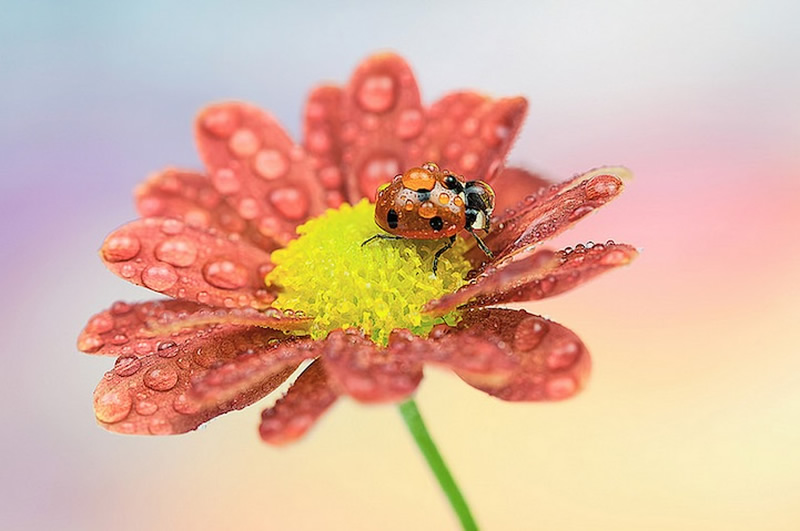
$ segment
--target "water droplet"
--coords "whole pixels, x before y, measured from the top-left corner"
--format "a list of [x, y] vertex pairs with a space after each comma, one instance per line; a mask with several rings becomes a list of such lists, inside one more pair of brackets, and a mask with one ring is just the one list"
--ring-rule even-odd
[[167, 391], [173, 388], [176, 384], [178, 380], [178, 375], [176, 370], [169, 366], [164, 365], [154, 367], [148, 370], [143, 377], [143, 381], [146, 386], [157, 391]]
[[329, 134], [323, 129], [315, 129], [308, 132], [306, 139], [309, 151], [319, 154], [325, 153], [330, 150], [332, 142]]
[[213, 108], [206, 111], [202, 118], [203, 127], [212, 134], [221, 138], [226, 138], [231, 135], [238, 125], [238, 117], [236, 113], [229, 109], [223, 108]]
[[165, 240], [158, 244], [155, 249], [155, 255], [158, 260], [165, 262], [178, 267], [187, 267], [194, 263], [198, 253], [197, 248], [194, 243], [185, 238], [178, 237], [174, 237]]
[[230, 138], [228, 144], [231, 151], [238, 157], [243, 158], [254, 155], [258, 150], [260, 146], [260, 142], [257, 136], [249, 129], [237, 129]]
[[553, 378], [547, 381], [546, 386], [546, 393], [549, 398], [558, 400], [567, 398], [573, 395], [577, 389], [577, 385], [574, 379], [569, 376], [558, 376], [560, 377]]
[[164, 234], [171, 235], [175, 235], [180, 233], [184, 230], [185, 226], [184, 222], [178, 219], [173, 218], [169, 218], [164, 220], [161, 225], [161, 230]]
[[463, 121], [461, 128], [462, 135], [469, 137], [473, 136], [477, 133], [479, 125], [479, 121], [474, 117], [470, 117]]
[[377, 155], [368, 159], [359, 172], [359, 186], [361, 193], [374, 202], [376, 191], [379, 186], [389, 181], [400, 172], [400, 163], [397, 158], [387, 155]]
[[460, 161], [460, 165], [463, 171], [468, 172], [475, 170], [478, 164], [479, 160], [479, 156], [472, 152], [467, 152], [461, 157]]
[[443, 205], [447, 205], [450, 201], [450, 197], [448, 193], [444, 192], [441, 192], [438, 197], [439, 203]]
[[148, 430], [150, 434], [155, 435], [168, 435], [173, 433], [171, 426], [167, 420], [159, 417], [152, 419], [148, 425]]
[[103, 339], [99, 335], [89, 334], [81, 334], [79, 338], [78, 345], [79, 350], [83, 352], [90, 353], [98, 351], [105, 343]]
[[266, 180], [271, 180], [280, 178], [287, 174], [289, 167], [289, 162], [285, 156], [278, 150], [271, 149], [259, 151], [256, 155], [253, 161], [253, 166], [256, 173]]
[[430, 201], [425, 201], [419, 206], [418, 213], [421, 218], [429, 219], [435, 216], [437, 212], [436, 206]]
[[131, 278], [135, 276], [137, 272], [136, 268], [131, 264], [124, 264], [120, 269], [120, 275], [124, 278]]
[[102, 248], [103, 257], [110, 262], [117, 262], [130, 260], [136, 256], [139, 252], [141, 247], [139, 239], [135, 236], [131, 234], [121, 234], [117, 233], [110, 236], [105, 242]]
[[143, 197], [139, 197], [137, 201], [137, 207], [142, 217], [154, 217], [160, 215], [166, 206], [165, 202], [161, 198], [154, 196], [145, 196]]
[[373, 75], [366, 78], [361, 84], [357, 93], [357, 102], [365, 111], [379, 113], [388, 111], [395, 103], [397, 92], [396, 93], [395, 81], [391, 76], [385, 75]]
[[185, 370], [190, 368], [191, 366], [191, 361], [189, 358], [185, 357], [178, 357], [175, 362], [178, 367]]
[[300, 220], [305, 218], [308, 213], [310, 203], [307, 193], [296, 187], [284, 187], [273, 190], [268, 197], [276, 210], [285, 218], [291, 220]]
[[135, 356], [121, 356], [115, 362], [114, 369], [114, 373], [122, 377], [127, 377], [133, 375], [141, 368], [141, 360]]
[[406, 200], [404, 207], [405, 210], [407, 211], [411, 211], [415, 208], [415, 204], [414, 201], [410, 200]]
[[111, 305], [110, 312], [115, 315], [122, 315], [128, 313], [132, 309], [131, 305], [123, 301], [116, 301]]
[[166, 358], [174, 357], [177, 353], [177, 349], [175, 348], [177, 345], [174, 341], [166, 340], [158, 343], [156, 349], [158, 356]]
[[145, 286], [156, 291], [162, 292], [174, 286], [178, 279], [178, 275], [172, 266], [164, 263], [150, 266], [142, 273], [142, 281]]
[[158, 409], [158, 405], [154, 402], [147, 400], [140, 400], [135, 405], [135, 411], [140, 415], [145, 416], [149, 416], [155, 413]]
[[191, 209], [184, 214], [184, 220], [189, 226], [198, 228], [207, 229], [210, 225], [211, 220], [210, 213], [206, 211], [198, 209]]
[[225, 195], [231, 195], [237, 193], [241, 187], [241, 183], [238, 177], [232, 169], [228, 168], [221, 168], [211, 174], [211, 180], [212, 184], [219, 193]]
[[103, 334], [113, 329], [114, 325], [114, 319], [108, 312], [103, 312], [91, 318], [86, 327], [86, 332], [97, 334]]
[[583, 205], [578, 207], [570, 213], [569, 218], [568, 216], [569, 221], [575, 221], [581, 218], [594, 210], [594, 207], [590, 205]]
[[607, 253], [600, 259], [600, 263], [611, 266], [624, 265], [630, 261], [628, 255], [623, 251], [619, 249], [614, 249]]
[[207, 282], [217, 288], [231, 290], [240, 288], [246, 285], [249, 279], [249, 271], [243, 266], [230, 260], [223, 259], [210, 262], [203, 267], [203, 275]]
[[342, 183], [342, 179], [340, 169], [334, 166], [329, 166], [319, 171], [318, 173], [321, 184], [327, 189], [336, 189], [340, 187]]
[[111, 424], [122, 421], [128, 416], [132, 408], [132, 399], [129, 392], [126, 388], [116, 388], [101, 395], [95, 402], [95, 412], [97, 419], [104, 423]]
[[396, 127], [396, 133], [399, 138], [407, 140], [415, 137], [419, 135], [423, 129], [424, 121], [422, 112], [417, 109], [406, 109], [399, 115]]
[[514, 339], [514, 349], [518, 351], [525, 352], [532, 350], [537, 347], [547, 332], [547, 325], [540, 319], [536, 317], [527, 317], [520, 322], [515, 330]]
[[621, 182], [617, 177], [610, 175], [599, 175], [590, 179], [586, 184], [586, 197], [590, 200], [602, 200], [611, 198], [620, 188]]
[[248, 220], [256, 218], [259, 214], [260, 210], [258, 203], [254, 198], [250, 197], [245, 197], [239, 202], [237, 210], [241, 217]]
[[134, 350], [139, 356], [146, 355], [152, 352], [152, 345], [147, 341], [138, 341], [134, 346]]
[[118, 346], [126, 343], [130, 340], [129, 339], [127, 335], [123, 333], [121, 333], [114, 335], [111, 339], [111, 343]]
[[173, 409], [177, 412], [181, 414], [188, 415], [197, 414], [200, 410], [200, 405], [188, 398], [186, 394], [181, 394], [174, 399], [173, 405]]
[[553, 348], [548, 354], [546, 360], [547, 365], [550, 369], [557, 370], [563, 370], [573, 365], [576, 361], [580, 353], [580, 347], [575, 341], [569, 340]]

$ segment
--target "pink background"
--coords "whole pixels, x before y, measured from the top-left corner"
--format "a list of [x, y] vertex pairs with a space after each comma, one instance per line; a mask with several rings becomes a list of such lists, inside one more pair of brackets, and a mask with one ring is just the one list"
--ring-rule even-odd
[[82, 356], [73, 344], [88, 316], [117, 299], [140, 300], [151, 296], [106, 272], [95, 253], [107, 232], [135, 217], [130, 191], [148, 172], [170, 165], [198, 167], [190, 126], [196, 111], [208, 101], [237, 97], [267, 107], [297, 136], [305, 94], [319, 80], [345, 80], [360, 59], [379, 48], [400, 51], [414, 66], [427, 103], [454, 88], [475, 87], [495, 95], [524, 94], [530, 101], [529, 120], [509, 159], [559, 179], [601, 164], [626, 164], [638, 175], [620, 198], [561, 239], [563, 245], [614, 238], [643, 248], [640, 260], [571, 294], [526, 306], [577, 331], [593, 353], [595, 370], [589, 388], [575, 400], [558, 404], [506, 404], [475, 391], [450, 374], [429, 370], [417, 401], [485, 529], [672, 529], [787, 530], [800, 526], [800, 376], [799, 327], [800, 215], [800, 8], [793, 2], [610, 2], [597, 6], [555, 2], [475, 4], [465, 2], [313, 5], [249, 3], [211, 7], [193, 2], [98, 7], [87, 2], [0, 2], [0, 105], [2, 330], [0, 527], [4, 529], [453, 529], [456, 523], [393, 408], [340, 403], [302, 443], [280, 450], [261, 444], [256, 433], [259, 406], [221, 417], [196, 433], [170, 438], [131, 438], [108, 433], [95, 426], [90, 393], [112, 360]]

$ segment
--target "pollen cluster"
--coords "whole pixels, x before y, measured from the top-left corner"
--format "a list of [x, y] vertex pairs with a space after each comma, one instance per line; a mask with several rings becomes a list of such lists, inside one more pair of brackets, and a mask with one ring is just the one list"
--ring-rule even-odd
[[300, 236], [283, 249], [274, 252], [271, 258], [276, 267], [264, 278], [268, 286], [279, 286], [281, 290], [273, 306], [283, 310], [301, 311], [314, 320], [306, 332], [316, 339], [325, 338], [330, 331], [341, 328], [359, 327], [378, 344], [387, 345], [389, 335], [394, 328], [406, 328], [417, 334], [426, 334], [443, 319], [451, 325], [458, 321], [456, 312], [439, 318], [420, 313], [426, 302], [460, 288], [471, 265], [462, 255], [466, 244], [459, 242], [440, 257], [436, 276], [432, 265], [434, 253], [444, 245], [444, 240], [375, 240], [362, 247], [363, 241], [383, 231], [374, 223], [374, 205], [363, 199], [356, 206], [344, 205], [309, 221], [297, 229]]

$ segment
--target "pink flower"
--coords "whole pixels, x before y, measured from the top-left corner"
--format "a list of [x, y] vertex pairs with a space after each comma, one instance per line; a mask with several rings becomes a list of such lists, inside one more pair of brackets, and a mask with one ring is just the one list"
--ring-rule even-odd
[[[591, 368], [588, 352], [579, 338], [566, 327], [527, 312], [486, 307], [511, 302], [536, 300], [562, 293], [607, 270], [629, 263], [637, 253], [631, 246], [611, 242], [555, 252], [537, 247], [622, 192], [621, 168], [600, 168], [552, 186], [522, 169], [503, 169], [503, 163], [523, 120], [527, 105], [522, 97], [493, 100], [473, 92], [452, 92], [427, 109], [422, 106], [414, 76], [402, 58], [386, 53], [368, 58], [358, 67], [347, 86], [322, 86], [312, 91], [306, 108], [303, 146], [296, 145], [271, 116], [245, 103], [225, 103], [208, 106], [198, 117], [195, 134], [207, 174], [170, 168], [152, 176], [135, 191], [141, 218], [109, 234], [99, 253], [110, 271], [172, 299], [133, 304], [118, 302], [90, 319], [78, 340], [80, 350], [118, 358], [95, 390], [95, 412], [100, 425], [112, 431], [136, 434], [172, 434], [190, 431], [217, 415], [247, 406], [270, 393], [307, 360], [313, 360], [291, 386], [287, 394], [263, 414], [260, 432], [265, 441], [278, 444], [296, 440], [343, 394], [364, 402], [395, 402], [407, 399], [421, 382], [424, 363], [449, 367], [469, 384], [503, 400], [524, 401], [558, 400], [573, 396], [584, 384]], [[430, 160], [455, 172], [492, 182], [498, 197], [498, 210], [486, 242], [496, 256], [490, 261], [476, 248], [465, 253], [474, 268], [467, 285], [428, 303], [424, 311], [439, 316], [459, 308], [461, 319], [457, 325], [438, 324], [424, 338], [401, 328], [391, 332], [387, 346], [378, 345], [357, 328], [333, 330], [320, 341], [290, 333], [305, 328], [311, 316], [271, 308], [278, 288], [268, 288], [263, 279], [272, 267], [269, 254], [296, 237], [295, 228], [330, 207], [374, 197], [376, 188], [403, 170]]]

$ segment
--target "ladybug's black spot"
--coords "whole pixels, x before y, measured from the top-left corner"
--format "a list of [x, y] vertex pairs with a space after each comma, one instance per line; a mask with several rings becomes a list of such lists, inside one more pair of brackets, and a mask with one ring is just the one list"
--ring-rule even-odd
[[434, 231], [440, 231], [443, 227], [443, 221], [441, 217], [437, 216], [436, 216], [432, 218], [431, 218], [429, 222]]
[[390, 228], [394, 229], [397, 228], [398, 224], [398, 215], [396, 211], [392, 209], [390, 209], [387, 214], [387, 222]]
[[462, 183], [453, 175], [447, 175], [444, 179], [444, 183], [447, 188], [451, 190], [455, 190], [457, 193], [461, 193], [464, 189]]
[[420, 189], [418, 189], [417, 192], [419, 201], [422, 202], [428, 201], [430, 198], [431, 193], [430, 190]]

